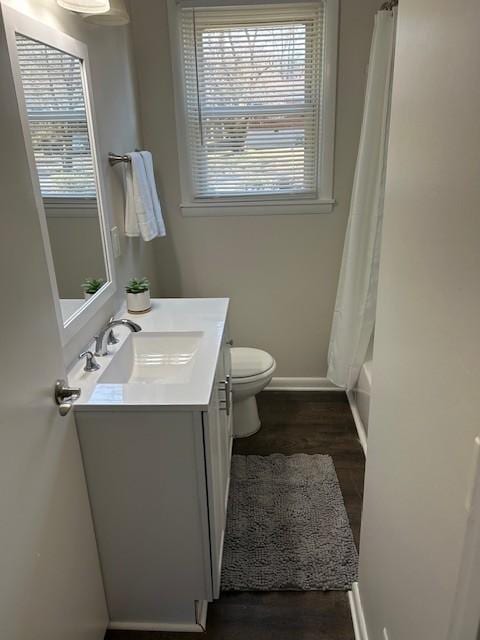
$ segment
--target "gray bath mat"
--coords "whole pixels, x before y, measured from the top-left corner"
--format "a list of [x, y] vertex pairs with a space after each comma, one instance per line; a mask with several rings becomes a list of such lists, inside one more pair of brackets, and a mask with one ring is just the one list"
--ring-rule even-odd
[[358, 557], [333, 462], [331, 456], [298, 454], [290, 456], [274, 454], [269, 456], [233, 456], [231, 482], [224, 550], [222, 577], [222, 590], [252, 591], [299, 590], [349, 590], [356, 579]]

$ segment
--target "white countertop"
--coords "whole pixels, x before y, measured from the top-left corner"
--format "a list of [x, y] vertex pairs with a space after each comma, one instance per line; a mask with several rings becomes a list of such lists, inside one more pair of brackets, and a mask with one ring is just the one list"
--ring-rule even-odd
[[84, 359], [76, 364], [68, 373], [69, 386], [79, 386], [83, 392], [74, 405], [76, 411], [111, 410], [155, 410], [162, 409], [201, 410], [207, 409], [211, 396], [216, 368], [227, 316], [229, 300], [225, 298], [199, 298], [197, 299], [152, 299], [152, 310], [145, 314], [128, 314], [125, 308], [117, 314], [115, 318], [127, 318], [142, 326], [142, 333], [175, 332], [203, 332], [202, 339], [195, 354], [195, 358], [186, 376], [180, 381], [155, 382], [99, 383], [100, 378], [111, 364], [116, 354], [131, 334], [127, 327], [115, 327], [115, 333], [120, 340], [118, 344], [109, 346], [109, 355], [96, 358], [101, 367], [97, 372], [83, 372]]

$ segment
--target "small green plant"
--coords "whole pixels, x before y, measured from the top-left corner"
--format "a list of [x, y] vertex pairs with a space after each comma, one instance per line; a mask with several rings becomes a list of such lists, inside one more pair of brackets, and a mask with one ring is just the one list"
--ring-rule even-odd
[[90, 294], [95, 294], [104, 284], [104, 280], [100, 278], [86, 278], [85, 282], [81, 286], [85, 293]]
[[148, 291], [150, 287], [150, 283], [146, 277], [141, 278], [132, 278], [128, 283], [125, 289], [127, 293], [136, 294]]

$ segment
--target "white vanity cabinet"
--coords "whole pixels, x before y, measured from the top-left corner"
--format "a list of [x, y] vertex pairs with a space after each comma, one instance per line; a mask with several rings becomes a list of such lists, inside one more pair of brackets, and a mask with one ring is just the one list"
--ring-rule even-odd
[[111, 628], [196, 631], [204, 629], [207, 603], [219, 596], [222, 552], [225, 529], [232, 446], [232, 405], [229, 337], [225, 328], [216, 352], [217, 361], [209, 398], [204, 406], [123, 405], [119, 406], [85, 404], [76, 408], [76, 417], [108, 604]]

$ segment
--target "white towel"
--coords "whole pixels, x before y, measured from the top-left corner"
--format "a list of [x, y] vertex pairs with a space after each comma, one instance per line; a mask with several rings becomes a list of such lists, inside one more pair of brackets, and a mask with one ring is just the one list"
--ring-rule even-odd
[[157, 193], [153, 170], [152, 155], [147, 151], [129, 153], [130, 161], [126, 166], [126, 201], [125, 224], [125, 234], [130, 237], [142, 237], [145, 242], [153, 239], [153, 238], [166, 235], [165, 226]]

